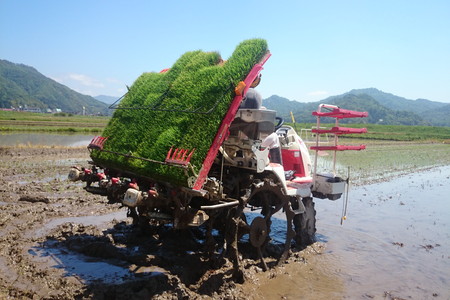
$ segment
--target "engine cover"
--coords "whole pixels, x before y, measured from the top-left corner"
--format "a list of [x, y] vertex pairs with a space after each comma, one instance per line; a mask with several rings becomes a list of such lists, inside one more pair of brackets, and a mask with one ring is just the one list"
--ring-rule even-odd
[[142, 201], [143, 198], [142, 193], [142, 192], [132, 188], [129, 188], [126, 192], [122, 201], [123, 204], [130, 207], [135, 207], [139, 205]]
[[68, 177], [69, 180], [74, 182], [80, 180], [81, 180], [82, 175], [83, 173], [78, 169], [74, 167], [72, 167], [69, 172]]

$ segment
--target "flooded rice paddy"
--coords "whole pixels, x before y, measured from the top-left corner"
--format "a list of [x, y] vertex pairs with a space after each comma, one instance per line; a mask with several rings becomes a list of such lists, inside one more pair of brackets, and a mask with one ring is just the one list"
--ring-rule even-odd
[[327, 249], [324, 255], [337, 262], [336, 274], [344, 281], [346, 295], [353, 297], [361, 297], [365, 295], [372, 297], [383, 295], [384, 292], [406, 299], [433, 299], [437, 297], [448, 300], [450, 293], [450, 165], [422, 172], [396, 177], [389, 181], [355, 188], [350, 192], [347, 219], [342, 226], [339, 225], [342, 202], [316, 202], [319, 237], [327, 243]]
[[[350, 192], [347, 220], [340, 226], [342, 201], [331, 202], [326, 200], [316, 200], [318, 241], [324, 244], [325, 249], [321, 254], [310, 258], [307, 274], [303, 274], [304, 268], [298, 270], [293, 266], [287, 266], [288, 274], [280, 274], [259, 288], [254, 299], [297, 299], [301, 294], [303, 299], [358, 298], [377, 299], [448, 299], [450, 295], [450, 166], [446, 166], [395, 178], [389, 181], [355, 188]], [[98, 280], [119, 283], [126, 277], [129, 281], [134, 276], [127, 266], [122, 267], [101, 261], [86, 261], [73, 254], [62, 253], [58, 250], [49, 248], [51, 253], [35, 250], [42, 255], [36, 257], [64, 257], [64, 268], [69, 270], [67, 275], [76, 274], [87, 281]], [[107, 215], [102, 218], [88, 217], [57, 219], [46, 224], [42, 230], [52, 228], [65, 222], [73, 222], [88, 225], [99, 224], [109, 219], [124, 217], [124, 212]], [[284, 234], [286, 226], [284, 215], [279, 213], [272, 225], [272, 238], [280, 243], [284, 242]], [[253, 213], [248, 212], [250, 222]]]
[[[91, 298], [104, 299], [113, 296], [117, 299], [148, 298], [157, 290], [160, 299], [182, 298], [291, 299], [450, 299], [450, 165], [431, 167], [421, 167], [416, 171], [386, 173], [383, 179], [371, 184], [359, 183], [351, 187], [348, 200], [347, 218], [341, 226], [343, 199], [335, 201], [315, 199], [317, 215], [317, 242], [303, 252], [293, 254], [293, 259], [283, 266], [266, 272], [251, 264], [248, 270], [248, 280], [243, 284], [219, 284], [217, 271], [205, 271], [203, 280], [213, 285], [200, 286], [183, 274], [191, 274], [200, 266], [187, 242], [178, 256], [159, 258], [153, 255], [151, 236], [137, 237], [131, 232], [125, 208], [107, 205], [101, 197], [87, 195], [80, 186], [69, 183], [63, 178], [70, 166], [87, 158], [86, 153], [79, 150], [60, 153], [58, 149], [22, 150], [3, 151], [0, 161], [0, 246], [0, 298], [33, 298], [54, 299]], [[286, 225], [284, 214], [279, 213], [273, 217], [272, 236], [274, 242], [283, 243]], [[20, 196], [29, 194], [48, 197], [49, 203], [31, 203], [18, 201]], [[215, 287], [223, 291], [218, 294], [210, 290]], [[162, 245], [159, 251], [174, 245]], [[50, 167], [52, 158], [59, 162]], [[247, 211], [250, 220], [255, 213]]]
[[[299, 299], [299, 294], [301, 299], [450, 299], [450, 165], [393, 178], [384, 182], [352, 188], [349, 195], [347, 219], [340, 225], [342, 213], [342, 201], [332, 201], [316, 199], [317, 223], [317, 237], [319, 242], [325, 244], [325, 251], [310, 260], [308, 272], [288, 265], [289, 273], [281, 275], [266, 286], [261, 286], [257, 292], [258, 297], [269, 299]], [[280, 221], [272, 223], [272, 231], [282, 234], [286, 226], [283, 220], [283, 215], [278, 214]]]
[[92, 135], [86, 135], [72, 134], [74, 135], [62, 134], [36, 133], [35, 132], [31, 133], [0, 133], [0, 146], [27, 146], [31, 145], [48, 146], [62, 146], [73, 147], [84, 146], [88, 145], [94, 136]]

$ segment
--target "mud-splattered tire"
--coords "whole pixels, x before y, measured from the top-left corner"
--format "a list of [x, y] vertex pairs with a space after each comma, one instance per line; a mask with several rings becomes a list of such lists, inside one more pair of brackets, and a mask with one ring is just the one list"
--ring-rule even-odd
[[315, 242], [316, 241], [315, 237], [316, 229], [316, 212], [314, 206], [313, 198], [307, 197], [309, 198], [303, 198], [302, 201], [305, 207], [305, 212], [301, 214], [295, 215], [293, 220], [294, 226], [296, 232], [295, 239], [297, 247], [305, 247]]

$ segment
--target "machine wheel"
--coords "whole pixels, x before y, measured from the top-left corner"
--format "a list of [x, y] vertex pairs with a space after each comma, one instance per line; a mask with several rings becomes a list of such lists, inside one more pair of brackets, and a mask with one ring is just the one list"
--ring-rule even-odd
[[258, 255], [261, 261], [263, 271], [267, 271], [267, 265], [264, 260], [264, 258], [262, 254], [261, 247], [266, 241], [267, 237], [267, 223], [265, 219], [261, 217], [256, 217], [252, 222], [250, 228], [250, 241], [253, 246], [257, 249]]
[[252, 222], [250, 228], [250, 241], [253, 246], [257, 248], [261, 247], [264, 243], [266, 241], [267, 235], [267, 224], [265, 219], [261, 217], [256, 217]]
[[295, 215], [294, 220], [293, 220], [296, 233], [295, 238], [294, 238], [298, 247], [305, 247], [315, 242], [316, 241], [315, 237], [316, 229], [316, 212], [314, 206], [313, 198], [309, 197], [307, 198], [303, 198], [302, 201], [305, 207], [305, 212], [301, 214]]

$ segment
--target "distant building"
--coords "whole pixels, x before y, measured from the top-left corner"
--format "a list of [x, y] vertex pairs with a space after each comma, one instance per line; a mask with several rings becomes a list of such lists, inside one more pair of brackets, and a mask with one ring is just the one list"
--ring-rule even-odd
[[42, 112], [40, 108], [32, 107], [27, 107], [22, 110], [25, 112], [41, 113]]

